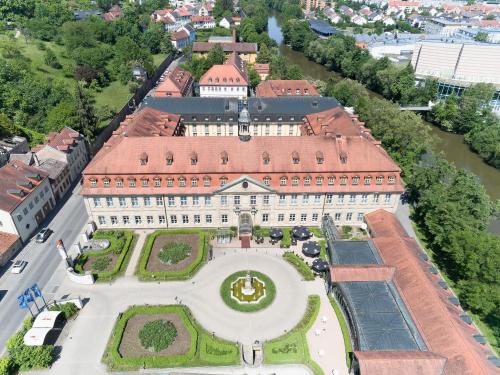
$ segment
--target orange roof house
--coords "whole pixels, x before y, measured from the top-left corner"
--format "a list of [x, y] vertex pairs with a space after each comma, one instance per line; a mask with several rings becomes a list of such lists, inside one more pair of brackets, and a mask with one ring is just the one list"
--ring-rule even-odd
[[269, 81], [261, 82], [256, 88], [256, 96], [263, 97], [292, 96], [320, 96], [315, 86], [310, 83], [306, 80], [267, 80]]
[[160, 82], [155, 91], [153, 95], [159, 97], [166, 96], [192, 96], [193, 79], [192, 75], [187, 71], [177, 66], [175, 69], [167, 74], [162, 82]]

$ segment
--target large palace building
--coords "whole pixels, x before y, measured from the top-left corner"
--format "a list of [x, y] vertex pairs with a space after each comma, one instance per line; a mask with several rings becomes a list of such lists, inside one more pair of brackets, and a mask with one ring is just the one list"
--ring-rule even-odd
[[89, 215], [100, 228], [122, 227], [137, 228], [226, 227], [246, 224], [266, 226], [319, 225], [323, 215], [328, 214], [339, 225], [362, 225], [365, 214], [381, 208], [394, 212], [403, 189], [398, 167], [357, 118], [345, 112], [334, 99], [317, 97], [253, 98], [246, 103], [228, 99], [190, 98], [151, 98], [141, 110], [128, 118], [91, 162], [84, 171], [83, 194]]

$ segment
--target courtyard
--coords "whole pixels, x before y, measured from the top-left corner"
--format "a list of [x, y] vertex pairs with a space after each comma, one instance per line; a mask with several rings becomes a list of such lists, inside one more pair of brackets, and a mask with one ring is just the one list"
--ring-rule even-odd
[[[73, 284], [67, 278], [61, 286], [56, 297], [65, 296], [78, 296], [89, 299], [63, 342], [60, 357], [53, 365], [51, 372], [56, 374], [79, 373], [106, 373], [106, 363], [109, 370], [167, 367], [226, 366], [240, 364], [240, 358], [235, 362], [235, 352], [223, 359], [219, 354], [208, 360], [200, 360], [207, 353], [197, 347], [188, 361], [170, 361], [164, 359], [187, 356], [190, 335], [179, 317], [170, 314], [136, 315], [132, 316], [120, 340], [116, 341], [116, 327], [129, 309], [157, 306], [163, 308], [170, 306], [186, 309], [192, 316], [193, 325], [203, 337], [238, 348], [237, 358], [256, 341], [263, 343], [265, 353], [266, 346], [274, 342], [274, 352], [264, 358], [264, 365], [303, 363], [308, 361], [322, 368], [325, 374], [335, 369], [341, 374], [347, 374], [344, 345], [340, 326], [327, 298], [324, 281], [320, 278], [307, 282], [293, 265], [283, 259], [284, 250], [276, 246], [260, 246], [256, 248], [243, 249], [228, 245], [220, 246], [213, 242], [214, 247], [209, 261], [201, 262], [191, 278], [178, 280], [149, 282], [139, 281], [133, 272], [141, 261], [142, 249], [149, 247], [160, 251], [166, 244], [182, 240], [177, 235], [167, 240], [163, 237], [160, 243], [148, 242], [148, 233], [140, 230], [125, 276], [117, 278], [113, 283], [98, 283], [91, 286]], [[239, 311], [227, 305], [221, 295], [221, 286], [228, 277], [234, 274], [245, 276], [249, 270], [266, 276], [266, 289], [273, 285], [272, 299], [262, 308], [255, 311]], [[157, 353], [152, 353], [138, 342], [139, 331], [147, 322], [161, 320], [172, 322], [178, 335], [172, 345]], [[108, 355], [113, 345], [122, 359], [142, 358], [131, 366], [117, 367], [110, 366]], [[309, 301], [314, 296], [318, 296], [313, 315], [307, 314], [312, 320], [305, 325], [302, 321], [306, 312], [310, 310]], [[196, 241], [191, 237], [187, 237], [191, 248], [196, 248]], [[148, 362], [147, 357], [163, 359]], [[288, 251], [300, 252], [292, 247]], [[186, 259], [194, 253], [188, 251]]]

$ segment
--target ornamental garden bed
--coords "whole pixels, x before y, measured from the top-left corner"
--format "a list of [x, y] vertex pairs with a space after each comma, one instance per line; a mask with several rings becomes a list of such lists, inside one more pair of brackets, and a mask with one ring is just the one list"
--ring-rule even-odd
[[192, 277], [199, 269], [205, 261], [207, 256], [208, 238], [208, 234], [200, 230], [193, 229], [191, 230], [159, 230], [149, 235], [142, 251], [137, 273], [142, 280], [183, 280]]
[[180, 305], [166, 305], [162, 306], [133, 306], [120, 315], [114, 328], [103, 358], [110, 371], [118, 371], [135, 370], [142, 368], [188, 367], [199, 366], [218, 366], [239, 364], [240, 354], [238, 345], [221, 339], [207, 332], [196, 321], [187, 307]]
[[103, 251], [86, 252], [77, 257], [75, 264], [75, 272], [82, 274], [85, 273], [92, 273], [96, 281], [109, 281], [114, 279], [125, 271], [129, 261], [136, 238], [135, 234], [131, 231], [121, 230], [98, 230], [93, 235], [92, 239], [106, 239], [110, 241], [110, 247]]

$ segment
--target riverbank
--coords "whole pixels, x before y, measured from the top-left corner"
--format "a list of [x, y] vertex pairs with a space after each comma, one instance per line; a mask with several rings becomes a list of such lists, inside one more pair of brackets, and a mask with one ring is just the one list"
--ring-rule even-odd
[[[443, 131], [430, 123], [426, 122], [432, 128], [432, 134], [436, 140], [434, 149], [437, 153], [441, 152], [446, 160], [453, 162], [456, 166], [470, 171], [478, 177], [485, 187], [487, 192], [493, 200], [500, 199], [500, 171], [482, 161], [478, 154], [472, 152], [464, 141], [463, 136]], [[327, 81], [333, 78], [336, 82], [344, 79], [339, 73], [328, 70], [325, 66], [316, 63], [308, 59], [303, 53], [293, 50], [289, 47], [283, 44], [283, 36], [281, 30], [281, 21], [273, 11], [268, 19], [268, 32], [270, 37], [278, 43], [280, 53], [287, 58], [288, 61], [299, 66], [304, 76], [323, 81]], [[489, 232], [495, 234], [500, 234], [500, 220], [494, 220], [489, 227]], [[381, 96], [376, 93], [368, 90], [370, 94], [377, 98]]]

